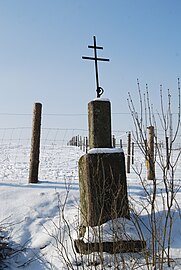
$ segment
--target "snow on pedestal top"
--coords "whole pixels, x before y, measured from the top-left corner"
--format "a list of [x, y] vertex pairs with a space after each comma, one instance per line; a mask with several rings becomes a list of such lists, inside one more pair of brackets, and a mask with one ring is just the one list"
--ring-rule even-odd
[[88, 153], [88, 154], [92, 154], [105, 153], [109, 154], [116, 153], [122, 153], [123, 151], [123, 149], [121, 148], [93, 148], [89, 150]]

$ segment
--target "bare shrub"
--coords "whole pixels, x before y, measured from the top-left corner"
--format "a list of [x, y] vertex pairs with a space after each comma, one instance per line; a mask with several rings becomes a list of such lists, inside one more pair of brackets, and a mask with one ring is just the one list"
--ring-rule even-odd
[[[134, 139], [149, 166], [154, 173], [156, 165], [156, 169], [161, 171], [162, 176], [161, 183], [156, 175], [149, 184], [142, 176], [142, 168], [138, 169], [134, 165], [133, 169], [139, 179], [147, 198], [147, 205], [143, 205], [143, 209], [146, 211], [149, 218], [149, 228], [151, 236], [151, 243], [152, 251], [151, 262], [153, 267], [162, 270], [166, 259], [169, 268], [171, 265], [171, 256], [170, 252], [171, 246], [171, 240], [174, 214], [179, 208], [176, 197], [177, 194], [180, 189], [179, 183], [176, 178], [176, 172], [181, 153], [181, 148], [176, 149], [181, 121], [180, 122], [181, 116], [180, 82], [178, 78], [177, 93], [178, 103], [176, 117], [173, 123], [173, 106], [170, 92], [168, 89], [166, 107], [165, 106], [165, 98], [164, 98], [162, 86], [160, 86], [160, 112], [155, 112], [150, 100], [148, 87], [146, 84], [146, 93], [142, 94], [139, 82], [138, 80], [137, 82], [139, 97], [139, 111], [136, 109], [130, 93], [129, 94], [128, 102], [135, 128], [135, 132], [133, 134]], [[154, 157], [152, 157], [149, 150], [147, 130], [149, 126], [154, 127]], [[157, 199], [159, 191], [162, 199], [161, 210]], [[161, 130], [163, 134], [159, 139], [158, 130]], [[139, 220], [139, 213], [137, 216]]]

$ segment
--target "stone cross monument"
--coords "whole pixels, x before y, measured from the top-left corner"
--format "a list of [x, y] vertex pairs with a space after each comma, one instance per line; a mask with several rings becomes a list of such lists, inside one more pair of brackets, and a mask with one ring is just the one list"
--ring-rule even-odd
[[[128, 203], [127, 189], [124, 152], [119, 148], [113, 148], [112, 145], [111, 122], [111, 104], [109, 100], [100, 98], [101, 94], [103, 93], [103, 89], [99, 85], [98, 76], [97, 61], [103, 58], [97, 58], [96, 48], [97, 49], [103, 48], [96, 45], [96, 40], [94, 36], [94, 46], [87, 46], [90, 48], [94, 48], [94, 58], [90, 57], [83, 57], [83, 59], [95, 60], [97, 92], [97, 98], [88, 103], [88, 113], [89, 135], [89, 149], [88, 153], [82, 156], [79, 161], [79, 172], [80, 194], [80, 213], [81, 217], [80, 236], [83, 238], [86, 228], [91, 227], [98, 226], [110, 220], [114, 220], [120, 217], [130, 218]], [[75, 240], [75, 245], [77, 252], [86, 252], [83, 246], [81, 240]]]
[[94, 45], [87, 47], [94, 49], [94, 57], [82, 57], [83, 59], [94, 60], [95, 62], [95, 66], [97, 93], [97, 99], [90, 101], [88, 105], [89, 142], [89, 152], [80, 158], [79, 163], [80, 198], [81, 224], [83, 227], [100, 225], [109, 220], [119, 217], [125, 217], [129, 218], [126, 177], [125, 168], [125, 160], [123, 151], [120, 149], [113, 149], [112, 146], [111, 121], [111, 104], [109, 100], [100, 98], [101, 90], [102, 89], [99, 85], [97, 61], [109, 61], [109, 59], [99, 58], [97, 56], [97, 49], [102, 49], [104, 48], [96, 45], [96, 39], [94, 35]]

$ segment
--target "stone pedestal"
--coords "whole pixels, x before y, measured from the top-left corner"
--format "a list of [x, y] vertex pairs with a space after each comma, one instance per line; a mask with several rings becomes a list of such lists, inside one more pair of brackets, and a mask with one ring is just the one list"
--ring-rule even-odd
[[126, 175], [125, 170], [125, 160], [123, 152], [119, 152], [115, 153], [97, 153], [87, 154], [81, 157], [79, 161], [79, 171], [80, 193], [81, 227], [98, 226], [104, 223], [109, 220], [118, 218], [119, 217], [124, 217], [129, 218], [128, 202], [127, 193]]
[[111, 123], [111, 108], [109, 100], [95, 99], [88, 104], [89, 140], [89, 152], [80, 158], [79, 163], [80, 202], [80, 213], [81, 219], [79, 239], [75, 240], [74, 244], [77, 252], [84, 254], [95, 252], [103, 251], [112, 253], [115, 252], [133, 252], [142, 250], [146, 245], [144, 241], [129, 241], [115, 240], [109, 243], [100, 241], [92, 243], [86, 243], [83, 241], [85, 234], [86, 228], [93, 227], [97, 227], [99, 231], [101, 225], [108, 221], [114, 221], [120, 217], [129, 219], [130, 217], [128, 202], [126, 177], [124, 152], [120, 149], [112, 148]]

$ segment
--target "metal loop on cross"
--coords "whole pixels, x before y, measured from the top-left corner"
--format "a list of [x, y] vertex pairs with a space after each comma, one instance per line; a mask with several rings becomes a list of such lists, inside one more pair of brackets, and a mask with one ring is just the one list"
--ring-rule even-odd
[[103, 93], [104, 93], [104, 89], [101, 87], [100, 87], [96, 89], [97, 94], [97, 98], [100, 98]]

